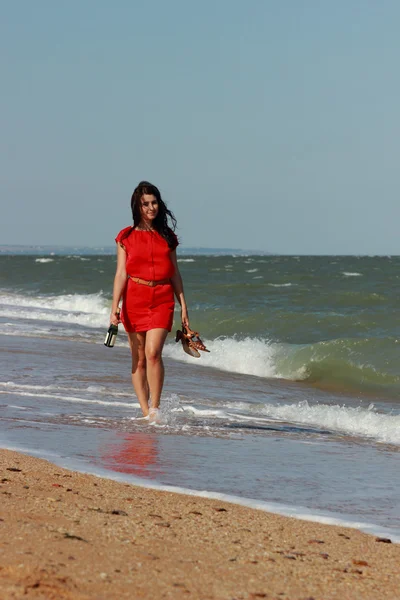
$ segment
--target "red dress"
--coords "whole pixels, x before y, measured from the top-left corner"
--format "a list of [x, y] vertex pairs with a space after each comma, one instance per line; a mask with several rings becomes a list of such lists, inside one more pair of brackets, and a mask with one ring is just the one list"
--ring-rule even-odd
[[[127, 332], [144, 332], [156, 328], [163, 328], [171, 332], [174, 312], [174, 294], [171, 282], [152, 287], [134, 282], [130, 277], [137, 277], [148, 281], [169, 279], [175, 274], [175, 269], [171, 259], [171, 249], [164, 238], [157, 231], [142, 231], [128, 227], [120, 231], [115, 240], [125, 248], [126, 254], [126, 270], [129, 277], [123, 295], [123, 301], [121, 313], [121, 320]], [[178, 245], [178, 241], [175, 235], [175, 249]], [[122, 238], [130, 229], [131, 231], [127, 237]]]

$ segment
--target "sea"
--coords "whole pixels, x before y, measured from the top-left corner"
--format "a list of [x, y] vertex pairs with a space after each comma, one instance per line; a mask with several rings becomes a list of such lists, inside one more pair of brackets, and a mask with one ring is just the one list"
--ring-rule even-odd
[[201, 336], [210, 352], [198, 358], [189, 357], [175, 340], [175, 330], [180, 326], [180, 313], [176, 307], [174, 327], [163, 350], [166, 373], [160, 424], [143, 420], [131, 384], [131, 364], [126, 334], [121, 325], [114, 348], [104, 347], [111, 303], [111, 292], [116, 263], [114, 252], [103, 249], [4, 248], [0, 249], [0, 446], [46, 459], [64, 467], [143, 486], [217, 498], [299, 518], [346, 525], [400, 542], [400, 256], [283, 256], [235, 251], [187, 250], [179, 254], [179, 267], [183, 278], [191, 325]]

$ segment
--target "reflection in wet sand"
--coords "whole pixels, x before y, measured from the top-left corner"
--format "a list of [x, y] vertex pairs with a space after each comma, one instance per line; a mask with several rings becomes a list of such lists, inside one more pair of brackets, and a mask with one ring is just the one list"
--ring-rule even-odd
[[102, 449], [101, 456], [102, 466], [117, 472], [132, 474], [141, 477], [149, 477], [154, 478], [161, 472], [157, 469], [159, 452], [157, 435], [149, 434], [141, 432], [127, 434], [117, 434], [118, 441]]

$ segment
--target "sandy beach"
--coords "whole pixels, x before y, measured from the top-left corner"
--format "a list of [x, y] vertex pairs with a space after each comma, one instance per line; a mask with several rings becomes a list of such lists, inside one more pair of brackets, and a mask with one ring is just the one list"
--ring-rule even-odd
[[19, 598], [68, 599], [152, 598], [247, 599], [264, 598], [306, 600], [400, 598], [400, 545], [355, 530], [292, 519], [219, 501], [153, 490], [62, 469], [46, 461], [6, 450], [0, 450], [1, 483], [0, 526], [0, 597], [4, 600]]

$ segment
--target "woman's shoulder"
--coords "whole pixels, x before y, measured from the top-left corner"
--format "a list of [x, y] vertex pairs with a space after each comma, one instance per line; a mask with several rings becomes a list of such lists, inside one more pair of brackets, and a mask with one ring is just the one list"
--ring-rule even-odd
[[116, 242], [118, 243], [127, 238], [133, 229], [132, 225], [127, 227], [123, 228], [118, 234], [115, 239]]

